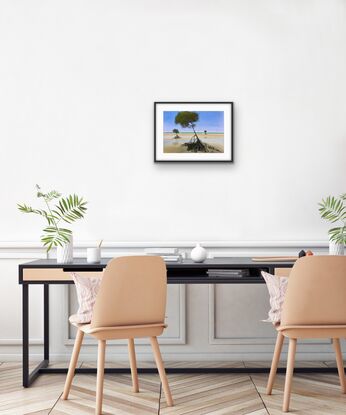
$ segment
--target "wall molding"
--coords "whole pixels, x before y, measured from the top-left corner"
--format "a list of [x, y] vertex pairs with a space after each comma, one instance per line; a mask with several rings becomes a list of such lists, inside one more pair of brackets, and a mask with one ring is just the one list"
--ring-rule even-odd
[[[261, 346], [268, 346], [266, 345], [274, 346], [276, 341], [276, 337], [261, 337], [257, 336], [253, 337], [216, 337], [216, 292], [215, 285], [211, 284], [208, 287], [208, 303], [209, 325], [208, 329], [209, 337], [209, 345], [238, 345]], [[301, 341], [301, 345], [327, 345], [332, 343], [329, 339], [322, 341], [313, 339], [309, 339], [302, 342]]]
[[243, 338], [235, 337], [221, 337], [223, 338], [216, 337], [216, 294], [215, 285], [211, 284], [208, 287], [208, 306], [209, 324], [208, 328], [209, 338], [209, 344], [212, 345], [275, 345], [275, 337], [268, 338], [266, 337], [241, 337]]
[[[47, 254], [44, 248], [41, 247], [40, 251], [38, 252], [28, 248], [24, 248], [19, 246], [15, 251], [13, 250], [9, 251], [5, 249], [0, 247], [0, 260], [25, 259], [29, 259], [33, 260], [38, 259], [47, 259]], [[22, 346], [22, 338], [0, 338], [0, 346]], [[33, 338], [29, 338], [29, 346], [39, 346], [43, 345], [43, 339]]]
[[[280, 253], [281, 255], [285, 250], [296, 252], [303, 248], [307, 248], [321, 250], [325, 251], [328, 246], [328, 241], [318, 240], [279, 240], [275, 241], [257, 240], [252, 241], [248, 240], [242, 241], [218, 241], [207, 240], [199, 242], [207, 249], [210, 250], [209, 257], [215, 254], [227, 256], [226, 254], [230, 254], [244, 256], [253, 254], [257, 252], [261, 253], [270, 250], [270, 254]], [[195, 246], [196, 241], [177, 240], [172, 241], [104, 241], [102, 247], [104, 257], [116, 256], [121, 254], [126, 255], [141, 252], [146, 248], [161, 247], [173, 247], [188, 251]], [[35, 259], [56, 258], [56, 250], [54, 249], [48, 254], [40, 241], [0, 241], [0, 259]], [[86, 248], [94, 245], [96, 241], [78, 241], [74, 243], [74, 255], [78, 257], [86, 257]], [[217, 249], [222, 251], [215, 252]]]
[[[186, 343], [187, 320], [186, 303], [186, 284], [179, 284], [179, 336], [176, 337], [160, 336], [160, 344], [165, 345], [185, 345]], [[71, 335], [71, 325], [69, 324], [68, 317], [71, 313], [70, 308], [70, 293], [69, 286], [65, 286], [64, 288], [65, 296], [64, 294], [63, 315], [63, 330], [65, 334], [64, 345], [66, 346], [73, 347], [75, 339]], [[89, 346], [97, 346], [97, 341], [91, 338], [85, 338], [82, 345]], [[117, 340], [108, 342], [111, 345], [122, 346], [127, 345], [127, 340]], [[150, 345], [149, 341], [145, 339], [136, 340], [136, 344], [141, 345]]]
[[[308, 246], [312, 248], [324, 248], [328, 246], [328, 240], [312, 240], [236, 240], [238, 241], [230, 240], [219, 241], [209, 240], [203, 240], [199, 241], [203, 246], [213, 248], [287, 248], [305, 247]], [[192, 248], [196, 245], [196, 241], [182, 240], [173, 240], [171, 241], [104, 241], [102, 245], [103, 248], [118, 248], [122, 249], [129, 248], [139, 248], [164, 247]], [[45, 251], [40, 241], [0, 241], [0, 250], [11, 250], [38, 249]], [[73, 243], [76, 248], [86, 248], [94, 245], [96, 241], [79, 241]]]

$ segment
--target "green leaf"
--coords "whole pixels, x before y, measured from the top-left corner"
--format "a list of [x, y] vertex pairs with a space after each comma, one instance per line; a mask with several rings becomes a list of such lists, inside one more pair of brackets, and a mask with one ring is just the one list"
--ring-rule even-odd
[[49, 201], [53, 201], [51, 200], [56, 199], [60, 197], [61, 195], [62, 194], [55, 190], [53, 190], [49, 192], [46, 195], [46, 200]]
[[344, 221], [346, 218], [346, 207], [344, 203], [344, 198], [336, 198], [333, 196], [329, 196], [325, 199], [322, 199], [322, 202], [319, 203], [319, 211], [322, 218], [332, 223], [339, 221]]
[[33, 213], [41, 216], [45, 218], [48, 222], [49, 225], [54, 224], [54, 219], [56, 219], [58, 218], [54, 215], [52, 215], [48, 212], [44, 210], [40, 209], [35, 209], [30, 206], [18, 204], [18, 206], [17, 204], [19, 210], [24, 213]]
[[68, 223], [72, 223], [77, 220], [83, 218], [85, 213], [87, 209], [86, 206], [86, 202], [81, 198], [74, 194], [69, 196], [65, 198], [61, 198], [55, 208], [52, 212], [55, 216], [59, 217], [59, 219]]
[[42, 235], [41, 238], [41, 242], [42, 240], [44, 246], [47, 247], [47, 251], [48, 251], [53, 247], [58, 246], [62, 246], [67, 243], [69, 242], [71, 234], [72, 234], [71, 230], [70, 230], [63, 228], [50, 227], [46, 227], [43, 231], [47, 234]]
[[331, 240], [337, 243], [344, 244], [346, 244], [346, 227], [344, 226], [342, 227], [338, 227], [330, 229], [328, 233], [329, 233], [330, 239]]
[[[67, 223], [71, 223], [84, 217], [84, 215], [87, 210], [87, 202], [75, 194], [71, 194], [65, 198], [61, 198], [61, 193], [55, 190], [52, 190], [47, 193], [44, 193], [39, 185], [36, 185], [37, 195], [38, 198], [43, 198], [47, 206], [48, 211], [41, 209], [36, 209], [25, 204], [17, 204], [18, 210], [24, 213], [33, 213], [43, 217], [47, 220], [48, 226], [43, 229], [44, 234], [41, 236], [41, 240], [48, 251], [56, 246], [62, 246], [68, 242], [72, 233], [71, 230], [57, 226], [60, 220]], [[59, 199], [52, 210], [49, 204], [54, 199]]]
[[41, 187], [38, 185], [36, 185], [37, 193], [37, 197], [40, 198], [44, 198], [46, 202], [49, 202], [56, 198], [59, 198], [61, 195], [62, 194], [55, 190], [53, 190], [47, 193], [43, 193], [41, 190]]

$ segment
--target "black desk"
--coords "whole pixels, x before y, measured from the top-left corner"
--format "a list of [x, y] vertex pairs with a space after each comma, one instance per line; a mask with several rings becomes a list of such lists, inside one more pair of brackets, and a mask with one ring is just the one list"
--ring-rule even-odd
[[[85, 259], [76, 259], [70, 264], [59, 264], [54, 260], [39, 260], [19, 265], [19, 282], [22, 286], [22, 290], [23, 356], [23, 386], [28, 388], [38, 375], [45, 373], [67, 373], [67, 368], [49, 368], [49, 284], [74, 284], [69, 273], [74, 272], [83, 273], [94, 276], [102, 272], [110, 258], [105, 258], [98, 264], [88, 264]], [[262, 270], [273, 273], [276, 268], [289, 268], [293, 266], [293, 262], [255, 262], [245, 256], [236, 258], [211, 259], [201, 263], [195, 263], [188, 259], [178, 263], [167, 263], [167, 279], [169, 284], [261, 284], [265, 282], [260, 274]], [[44, 358], [33, 371], [29, 374], [29, 288], [31, 284], [43, 284], [44, 322]], [[261, 372], [268, 372], [270, 368], [166, 368], [167, 373], [198, 373], [202, 372], [225, 373], [229, 372], [236, 373], [244, 372], [248, 373]], [[232, 278], [208, 277], [207, 269], [249, 269], [249, 277]], [[329, 372], [335, 372], [335, 368], [296, 368], [296, 372], [308, 371]], [[122, 368], [106, 368], [105, 373], [130, 373], [130, 369]], [[95, 368], [77, 368], [75, 373], [97, 373]], [[155, 373], [157, 369], [151, 368], [139, 368], [138, 373]], [[286, 371], [282, 367], [278, 371]]]

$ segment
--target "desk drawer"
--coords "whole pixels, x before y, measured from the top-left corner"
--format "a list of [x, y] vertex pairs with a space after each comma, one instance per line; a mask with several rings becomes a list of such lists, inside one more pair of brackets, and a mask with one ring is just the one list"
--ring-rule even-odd
[[[23, 270], [23, 281], [72, 281], [71, 272], [64, 272], [63, 268], [45, 268], [33, 269], [27, 268]], [[86, 272], [80, 271], [75, 272], [80, 276], [89, 277], [101, 277], [103, 272], [97, 271], [90, 271]]]

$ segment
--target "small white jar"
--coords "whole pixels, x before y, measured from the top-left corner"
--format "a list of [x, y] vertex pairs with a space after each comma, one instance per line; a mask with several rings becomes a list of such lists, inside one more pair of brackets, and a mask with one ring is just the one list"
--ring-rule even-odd
[[99, 263], [101, 259], [101, 249], [98, 247], [94, 248], [87, 248], [87, 262], [90, 263]]

